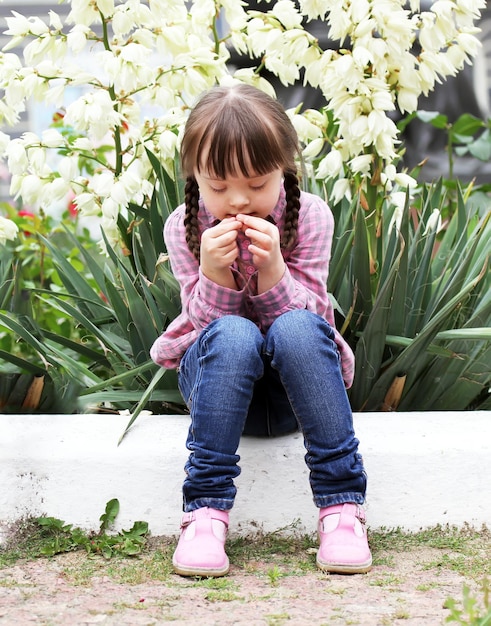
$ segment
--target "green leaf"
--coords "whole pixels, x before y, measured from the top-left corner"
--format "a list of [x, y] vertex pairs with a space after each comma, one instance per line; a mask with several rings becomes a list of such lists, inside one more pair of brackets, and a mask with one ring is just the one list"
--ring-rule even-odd
[[393, 263], [385, 280], [379, 287], [379, 291], [366, 325], [357, 343], [355, 366], [355, 378], [359, 380], [350, 397], [356, 406], [363, 406], [364, 400], [368, 394], [374, 382], [378, 378], [385, 348], [385, 341], [390, 315], [390, 303], [398, 270], [400, 260], [404, 252], [405, 245], [402, 239], [398, 256]]
[[491, 135], [488, 128], [482, 135], [471, 144], [470, 144], [468, 149], [471, 155], [475, 157], [484, 162], [488, 162], [491, 158]]
[[148, 401], [151, 395], [153, 390], [164, 375], [166, 370], [163, 368], [159, 368], [155, 374], [152, 380], [133, 413], [132, 416], [118, 442], [118, 446], [120, 444], [130, 428], [141, 412]]
[[364, 405], [367, 410], [379, 410], [387, 391], [395, 377], [405, 373], [408, 377], [406, 385], [410, 385], [422, 369], [422, 355], [427, 354], [427, 350], [433, 341], [440, 328], [446, 321], [449, 315], [455, 308], [475, 287], [483, 277], [482, 273], [471, 281], [458, 293], [429, 321], [406, 349], [387, 367], [383, 373], [373, 385]]
[[[0, 350], [0, 361], [3, 360], [12, 364], [16, 366], [19, 370], [30, 373], [34, 375], [42, 375], [46, 373], [46, 369], [16, 355]], [[0, 363], [0, 373], [4, 370]]]
[[464, 113], [452, 124], [451, 133], [455, 135], [473, 135], [479, 130], [483, 128], [484, 124], [482, 120], [468, 113]]
[[448, 122], [448, 118], [446, 115], [433, 111], [418, 111], [416, 114], [417, 118], [426, 123], [429, 123], [435, 127], [441, 129], [446, 129]]
[[[103, 402], [116, 404], [127, 403], [139, 403], [142, 399], [142, 390], [136, 390], [134, 391], [122, 389], [112, 389], [91, 393], [90, 388], [81, 397], [85, 403], [92, 404], [98, 404]], [[180, 393], [177, 389], [157, 389], [152, 392], [145, 402], [156, 402], [178, 404], [182, 404], [182, 397]]]
[[107, 502], [104, 513], [99, 518], [101, 523], [100, 528], [101, 532], [106, 530], [110, 528], [114, 523], [119, 513], [120, 507], [119, 501], [116, 497]]
[[356, 215], [353, 260], [353, 274], [357, 296], [355, 306], [355, 314], [361, 323], [364, 318], [368, 319], [372, 308], [372, 299], [370, 269], [370, 258], [369, 243], [365, 221], [364, 211], [359, 204]]

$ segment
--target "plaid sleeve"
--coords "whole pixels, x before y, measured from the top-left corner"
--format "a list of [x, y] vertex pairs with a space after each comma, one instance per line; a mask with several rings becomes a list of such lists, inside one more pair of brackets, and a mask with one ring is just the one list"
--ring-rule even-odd
[[180, 206], [167, 219], [164, 230], [164, 236], [173, 273], [181, 288], [180, 292], [182, 312], [168, 327], [166, 331], [156, 341], [149, 352], [153, 360], [164, 367], [170, 368], [176, 367], [185, 351], [196, 339], [200, 332], [213, 320], [228, 314], [242, 314], [244, 291], [238, 291], [219, 286], [205, 277], [200, 270], [198, 261], [186, 245], [184, 219], [184, 207]]
[[164, 235], [173, 272], [181, 288], [181, 301], [183, 310], [196, 330], [203, 330], [212, 320], [227, 314], [240, 314], [242, 309], [243, 292], [226, 288], [216, 284], [204, 276], [200, 269], [198, 262], [186, 244], [183, 207], [179, 207], [167, 220], [164, 231]]

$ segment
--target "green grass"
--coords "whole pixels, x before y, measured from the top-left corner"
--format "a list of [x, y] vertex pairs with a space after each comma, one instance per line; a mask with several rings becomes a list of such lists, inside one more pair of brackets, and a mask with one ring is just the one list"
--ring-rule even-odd
[[449, 569], [460, 573], [463, 577], [478, 580], [491, 576], [491, 531], [485, 527], [478, 530], [466, 525], [460, 528], [448, 526], [438, 526], [415, 533], [405, 533], [399, 529], [393, 530], [382, 530], [370, 534], [370, 542], [374, 558], [374, 566], [395, 554], [420, 548], [433, 548], [438, 551], [438, 555], [433, 562], [427, 563], [424, 567], [428, 569]]
[[[478, 581], [491, 576], [491, 532], [485, 528], [477, 530], [466, 526], [462, 528], [438, 526], [418, 533], [409, 533], [396, 529], [383, 529], [369, 534], [375, 566], [390, 566], [396, 555], [421, 548], [435, 548], [434, 558], [421, 566], [425, 569], [437, 572], [444, 569], [456, 571], [467, 579]], [[259, 533], [250, 537], [231, 537], [227, 543], [227, 550], [231, 563], [242, 572], [260, 575], [272, 586], [277, 585], [285, 576], [299, 576], [317, 571], [315, 563], [316, 537], [300, 534], [290, 528], [284, 530], [289, 532]], [[149, 580], [168, 581], [172, 574], [171, 558], [175, 543], [174, 539], [162, 537], [149, 537], [140, 555], [129, 557], [117, 554], [107, 560], [79, 549], [67, 560], [65, 575], [75, 584], [87, 584], [93, 576], [105, 575], [118, 582], [130, 584], [140, 584]], [[41, 557], [47, 539], [34, 520], [23, 520], [13, 528], [7, 541], [0, 549], [0, 582], [2, 569], [21, 561], [50, 557]], [[371, 584], [396, 587], [400, 580], [389, 580], [386, 575], [385, 579], [374, 577]], [[223, 582], [215, 582], [216, 585], [228, 585]], [[65, 562], [61, 553], [60, 562]], [[224, 591], [231, 592], [227, 586]]]
[[[314, 576], [321, 585], [318, 590], [328, 595], [335, 604], [328, 623], [358, 624], [357, 620], [342, 612], [337, 615], [335, 605], [349, 589], [342, 577], [330, 576], [318, 571], [315, 563], [316, 537], [299, 533], [294, 526], [277, 533], [259, 533], [246, 537], [229, 537], [227, 551], [233, 567], [231, 576], [218, 578], [183, 578], [172, 574], [172, 556], [176, 538], [147, 537], [140, 553], [133, 556], [116, 552], [106, 559], [99, 553], [88, 553], [83, 547], [51, 556], [45, 554], [46, 541], [53, 541], [34, 520], [23, 520], [13, 528], [7, 541], [0, 549], [0, 587], [18, 587], [21, 592], [30, 593], [29, 585], [12, 581], [8, 568], [16, 564], [21, 565], [34, 560], [55, 561], [60, 576], [71, 586], [90, 586], [103, 576], [116, 584], [141, 585], [157, 582], [166, 586], [168, 594], [161, 609], [166, 611], [166, 620], [172, 621], [171, 608], [188, 589], [200, 590], [202, 599], [209, 603], [219, 604], [261, 601], [279, 597], [288, 577]], [[375, 567], [365, 580], [376, 595], [386, 593], [397, 598], [408, 585], [401, 562], [407, 554], [409, 567], [421, 574], [414, 589], [418, 593], [430, 592], [445, 585], [443, 572], [454, 572], [461, 576], [464, 586], [458, 598], [448, 597], [445, 605], [449, 612], [447, 620], [465, 626], [491, 626], [488, 580], [491, 576], [491, 532], [486, 528], [439, 526], [411, 534], [397, 529], [383, 529], [369, 533]], [[382, 618], [381, 624], [403, 623], [411, 617], [405, 604], [401, 603], [392, 614]], [[282, 626], [290, 621], [289, 614], [270, 612], [262, 617], [269, 626]], [[112, 609], [116, 614], [127, 609], [145, 610], [146, 604], [117, 601]], [[244, 575], [260, 582], [257, 595], [243, 587]]]

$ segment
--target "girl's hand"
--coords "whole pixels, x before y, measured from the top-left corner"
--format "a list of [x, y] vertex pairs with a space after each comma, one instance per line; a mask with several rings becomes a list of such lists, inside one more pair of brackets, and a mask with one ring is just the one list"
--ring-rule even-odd
[[262, 218], [240, 214], [235, 217], [242, 225], [242, 229], [246, 237], [251, 240], [249, 251], [252, 255], [252, 260], [254, 265], [258, 271], [258, 293], [262, 293], [270, 289], [280, 281], [285, 271], [285, 264], [282, 255], [280, 245], [280, 237], [278, 229], [274, 224]]
[[234, 218], [226, 218], [216, 225], [204, 231], [201, 240], [201, 259], [200, 264], [203, 274], [209, 279], [219, 285], [233, 289], [237, 289], [230, 267], [238, 256], [237, 235], [242, 226], [241, 222]]

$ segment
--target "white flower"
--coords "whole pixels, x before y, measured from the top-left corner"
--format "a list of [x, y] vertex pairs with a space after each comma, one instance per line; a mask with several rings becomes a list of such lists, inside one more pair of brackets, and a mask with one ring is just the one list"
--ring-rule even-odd
[[170, 130], [164, 130], [161, 134], [158, 142], [159, 148], [161, 155], [165, 158], [174, 158], [176, 153], [178, 137], [177, 137], [176, 133]]
[[83, 24], [75, 24], [67, 36], [67, 45], [74, 55], [81, 53], [84, 48], [86, 44], [91, 31], [89, 27]]
[[43, 130], [41, 138], [41, 143], [45, 146], [49, 148], [57, 148], [61, 147], [65, 145], [65, 141], [63, 136], [60, 132], [53, 128]]
[[9, 144], [10, 140], [10, 136], [0, 130], [0, 158], [3, 157]]
[[88, 132], [90, 137], [96, 141], [100, 141], [108, 132], [121, 123], [122, 116], [114, 110], [114, 105], [107, 91], [103, 90], [99, 90], [86, 94], [67, 107], [65, 118], [64, 122], [68, 125], [72, 125], [78, 130], [82, 132]]
[[[428, 94], [438, 82], [455, 73], [467, 62], [471, 62], [479, 49], [475, 25], [485, 0], [433, 0], [430, 10], [421, 12], [420, 0], [280, 0], [262, 5], [260, 11], [247, 11], [247, 4], [233, 0], [151, 0], [71, 0], [67, 24], [51, 10], [48, 24], [39, 18], [26, 18], [16, 11], [7, 20], [7, 40], [0, 58], [0, 124], [17, 125], [21, 115], [38, 100], [66, 109], [65, 124], [82, 137], [70, 143], [55, 129], [41, 129], [38, 134], [11, 140], [0, 134], [0, 146], [12, 175], [11, 188], [13, 195], [40, 193], [38, 201], [44, 204], [50, 196], [59, 198], [69, 184], [76, 194], [76, 203], [85, 214], [102, 214], [107, 237], [117, 236], [117, 214], [131, 202], [146, 202], [153, 191], [153, 172], [144, 148], [152, 150], [168, 173], [174, 176], [174, 159], [187, 112], [200, 94], [214, 84], [241, 80], [275, 96], [273, 85], [257, 73], [253, 66], [233, 72], [227, 64], [233, 47], [273, 72], [285, 86], [303, 78], [304, 83], [321, 89], [329, 115], [319, 111], [289, 112], [301, 141], [305, 159], [319, 158], [316, 176], [335, 180], [333, 197], [336, 201], [350, 194], [348, 175], [356, 173], [368, 179], [373, 158], [380, 160], [380, 178], [387, 194], [410, 184], [407, 174], [398, 175], [395, 166], [399, 141], [398, 132], [390, 114], [397, 104], [401, 111], [415, 111], [420, 94]], [[324, 20], [327, 34], [338, 43], [324, 52], [303, 24], [318, 17]], [[59, 151], [56, 175], [51, 170], [50, 150]], [[4, 51], [22, 45], [24, 61]], [[81, 169], [90, 162], [94, 167], [94, 174]], [[326, 141], [332, 142], [331, 150], [323, 157]], [[86, 67], [80, 58], [91, 59]]]
[[40, 202], [40, 206], [48, 208], [54, 203], [64, 200], [70, 190], [70, 187], [64, 179], [60, 177], [55, 177], [52, 181], [44, 185], [42, 191]]
[[[271, 96], [276, 98], [276, 93], [271, 83], [261, 76], [254, 72], [253, 68], [241, 68], [234, 73], [234, 78], [240, 79], [238, 80], [244, 83], [249, 84], [260, 89]], [[221, 83], [225, 85], [226, 77]]]
[[50, 25], [54, 30], [61, 31], [63, 30], [63, 25], [59, 15], [52, 10], [50, 10], [49, 13], [49, 19]]
[[442, 226], [442, 221], [441, 214], [439, 209], [434, 209], [428, 218], [424, 232], [424, 236], [433, 232], [439, 232]]
[[404, 189], [408, 188], [411, 189], [417, 186], [417, 180], [409, 175], [402, 172], [394, 174], [393, 178], [394, 182]]
[[85, 0], [72, 0], [71, 5], [71, 10], [67, 17], [67, 23], [80, 24], [87, 26], [90, 26], [93, 22], [99, 23], [101, 22], [100, 15], [95, 2], [88, 2]]
[[15, 37], [24, 37], [30, 34], [38, 37], [48, 32], [49, 30], [48, 26], [38, 17], [31, 17], [27, 18], [16, 11], [12, 11], [13, 17], [6, 17], [5, 19], [9, 28], [3, 34]]
[[280, 0], [275, 3], [272, 9], [272, 13], [282, 24], [287, 29], [297, 28], [301, 27], [302, 17], [295, 8], [295, 4], [289, 0]]
[[321, 54], [320, 50], [314, 46], [310, 46], [306, 52], [303, 59], [305, 66], [304, 84], [308, 84], [318, 88], [325, 65], [328, 61], [329, 52]]
[[300, 141], [305, 144], [312, 140], [322, 137], [322, 128], [317, 124], [312, 123], [308, 117], [304, 115], [297, 114], [290, 110], [291, 111], [287, 111], [294, 126]]
[[325, 143], [323, 138], [317, 138], [312, 141], [303, 149], [302, 153], [303, 159], [310, 160], [314, 158], [319, 155], [323, 148]]
[[73, 154], [73, 155], [62, 158], [58, 163], [57, 168], [58, 172], [65, 182], [68, 183], [76, 178], [78, 172], [79, 166], [79, 157], [77, 154]]
[[214, 0], [194, 0], [190, 6], [190, 12], [191, 16], [195, 19], [197, 23], [202, 24], [210, 24], [212, 21], [216, 13], [216, 9]]
[[16, 237], [18, 232], [18, 228], [16, 224], [11, 220], [0, 216], [0, 245], [5, 245], [8, 240], [13, 241]]
[[244, 7], [241, 3], [236, 0], [221, 0], [221, 4], [225, 11], [226, 22], [233, 31], [239, 31], [244, 28], [246, 23], [247, 17]]
[[96, 198], [93, 193], [86, 192], [76, 195], [73, 201], [81, 215], [86, 216], [99, 215], [100, 211], [100, 207], [98, 202]]
[[43, 176], [46, 172], [46, 157], [47, 157], [45, 148], [39, 145], [30, 145], [32, 146], [27, 146], [30, 170], [39, 176]]
[[406, 192], [395, 192], [390, 195], [390, 203], [395, 207], [389, 224], [388, 231], [391, 232], [395, 228], [396, 232], [399, 233], [405, 206], [407, 196]]
[[359, 155], [353, 158], [349, 163], [350, 168], [353, 173], [360, 173], [365, 175], [369, 174], [371, 170], [371, 166], [374, 159], [373, 154], [365, 154], [363, 155]]
[[417, 109], [418, 101], [419, 91], [406, 88], [400, 88], [397, 94], [397, 99], [400, 110], [404, 113], [405, 112], [409, 113], [413, 112]]
[[111, 197], [104, 199], [102, 203], [102, 216], [110, 223], [116, 223], [119, 214], [120, 208], [120, 204]]
[[[116, 220], [111, 217], [107, 217], [103, 215], [100, 222], [101, 228], [106, 236], [109, 242], [118, 242], [118, 231], [117, 224]], [[99, 242], [102, 252], [106, 253], [105, 246], [103, 241]]]
[[343, 170], [343, 159], [340, 151], [334, 148], [329, 151], [329, 153], [320, 161], [317, 171], [317, 176], [319, 179], [334, 178], [340, 175]]
[[115, 9], [112, 21], [112, 28], [116, 37], [121, 38], [131, 32], [139, 22], [139, 12], [141, 6], [139, 2], [127, 2], [123, 4], [116, 6]]
[[105, 197], [110, 195], [113, 186], [115, 182], [114, 174], [111, 172], [106, 170], [96, 174], [92, 180], [92, 189], [95, 194], [101, 197]]
[[114, 12], [114, 0], [96, 0], [97, 7], [101, 13], [102, 13], [105, 18], [108, 18], [112, 16]]
[[310, 19], [322, 18], [325, 16], [327, 9], [325, 2], [322, 0], [300, 0], [301, 12], [302, 14], [307, 16]]
[[336, 181], [333, 187], [332, 194], [332, 203], [336, 204], [346, 197], [349, 200], [351, 200], [351, 190], [350, 183], [349, 179], [341, 178]]
[[19, 193], [25, 203], [34, 207], [39, 207], [44, 184], [41, 178], [33, 174], [31, 174], [23, 177], [21, 184]]
[[8, 161], [8, 168], [11, 173], [15, 175], [16, 174], [23, 175], [28, 168], [28, 158], [23, 141], [19, 138], [13, 139], [7, 147], [5, 151]]

